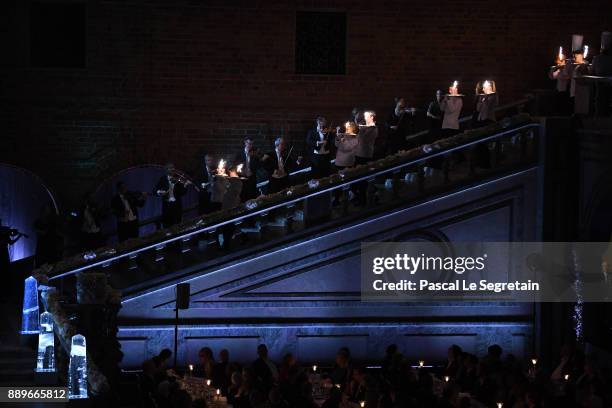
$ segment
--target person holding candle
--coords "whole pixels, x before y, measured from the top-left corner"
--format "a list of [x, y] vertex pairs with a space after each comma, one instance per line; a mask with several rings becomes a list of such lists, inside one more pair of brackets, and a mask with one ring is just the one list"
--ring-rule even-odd
[[477, 102], [476, 107], [477, 116], [476, 119], [476, 126], [481, 127], [495, 122], [496, 118], [495, 111], [499, 103], [499, 99], [496, 90], [495, 81], [489, 80], [485, 80], [482, 84], [478, 83], [476, 89]]
[[359, 131], [359, 128], [355, 122], [347, 122], [345, 125], [345, 131], [343, 134], [340, 127], [337, 128], [335, 140], [335, 145], [337, 149], [336, 153], [335, 164], [336, 170], [342, 170], [353, 166], [355, 162], [355, 153], [359, 141], [357, 135]]
[[450, 137], [460, 132], [459, 118], [463, 105], [462, 95], [459, 94], [458, 87], [458, 82], [454, 81], [453, 85], [449, 89], [449, 93], [445, 95], [440, 104], [440, 108], [443, 113], [443, 117], [441, 129], [443, 137]]
[[561, 46], [555, 60], [555, 64], [550, 69], [548, 75], [550, 79], [555, 81], [555, 88], [557, 92], [556, 97], [556, 111], [559, 113], [567, 113], [569, 108], [569, 96], [568, 87], [571, 77], [567, 67], [566, 57]]

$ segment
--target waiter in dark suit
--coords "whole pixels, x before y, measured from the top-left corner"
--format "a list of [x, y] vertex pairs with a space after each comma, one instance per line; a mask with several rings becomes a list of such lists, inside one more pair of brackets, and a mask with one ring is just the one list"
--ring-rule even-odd
[[162, 176], [156, 186], [156, 194], [162, 198], [162, 226], [166, 228], [180, 223], [182, 219], [182, 197], [187, 193], [187, 187], [191, 182], [182, 178], [176, 170], [173, 164], [166, 164], [166, 175]]
[[315, 127], [309, 130], [306, 137], [306, 142], [311, 159], [312, 167], [312, 178], [316, 179], [329, 176], [331, 172], [332, 149], [334, 146], [334, 141], [332, 133], [328, 126], [327, 119], [322, 116], [318, 116], [315, 120]]
[[278, 192], [290, 186], [289, 174], [293, 171], [296, 170], [301, 163], [302, 157], [298, 156], [297, 160], [293, 158], [293, 154], [292, 149], [287, 150], [284, 137], [280, 137], [275, 140], [275, 148], [273, 152], [266, 154], [263, 158], [265, 167], [269, 174], [269, 180], [268, 193], [270, 194]]
[[247, 136], [244, 140], [243, 150], [235, 155], [234, 162], [239, 168], [239, 175], [243, 180], [243, 186], [241, 194], [241, 199], [243, 202], [255, 198], [259, 195], [257, 189], [257, 173], [261, 166], [261, 161], [259, 152], [255, 149], [253, 139]]
[[[226, 174], [218, 174], [214, 176], [214, 180], [212, 184], [212, 190], [211, 200], [219, 205], [219, 208], [225, 210], [237, 207], [241, 202], [241, 192], [243, 188], [243, 181], [239, 176], [236, 165], [229, 165]], [[231, 244], [235, 228], [235, 223], [229, 223], [219, 228], [220, 234], [220, 245], [221, 249], [229, 249]]]
[[211, 154], [206, 154], [204, 158], [204, 167], [201, 173], [198, 181], [199, 189], [199, 196], [198, 211], [199, 215], [209, 214], [218, 210], [222, 207], [217, 203], [213, 202], [211, 198], [213, 178], [217, 173], [217, 169], [215, 165], [215, 157]]
[[116, 186], [117, 192], [111, 201], [111, 207], [117, 219], [117, 227], [118, 241], [121, 242], [131, 238], [137, 238], [139, 235], [139, 225], [138, 208], [143, 207], [147, 196], [147, 192], [136, 192], [128, 190], [124, 182], [119, 181]]

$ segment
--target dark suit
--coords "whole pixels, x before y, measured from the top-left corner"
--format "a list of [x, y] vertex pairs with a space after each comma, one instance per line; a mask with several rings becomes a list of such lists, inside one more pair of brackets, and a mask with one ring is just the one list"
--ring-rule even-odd
[[[313, 128], [308, 131], [306, 138], [306, 142], [311, 160], [312, 168], [312, 178], [316, 179], [329, 176], [331, 172], [331, 168], [332, 150], [335, 146], [335, 141], [331, 132], [324, 133], [323, 140], [321, 138], [317, 128]], [[318, 145], [316, 144], [322, 140], [328, 142], [324, 145]], [[328, 152], [324, 154], [316, 153], [315, 152], [320, 152], [324, 149]]]
[[[257, 189], [257, 173], [261, 167], [261, 162], [256, 152], [251, 150], [250, 159], [248, 158], [246, 152], [243, 148], [235, 157], [235, 164], [242, 164], [244, 165], [240, 176], [244, 178], [241, 196], [242, 202], [255, 198], [259, 195]], [[248, 170], [247, 167], [247, 161], [248, 163]]]
[[130, 221], [126, 219], [126, 207], [119, 193], [114, 196], [111, 201], [111, 207], [117, 219], [117, 231], [119, 243], [131, 238], [137, 238], [139, 235], [139, 229], [138, 208], [143, 206], [145, 202], [143, 197], [140, 193], [128, 191], [124, 196], [131, 211], [135, 218], [136, 219]]
[[274, 377], [272, 372], [266, 361], [261, 358], [259, 358], [252, 363], [252, 368], [257, 378], [261, 383], [265, 390], [269, 390], [274, 384]]
[[279, 162], [276, 150], [275, 150], [268, 154], [269, 157], [264, 161], [264, 166], [269, 175], [268, 194], [276, 193], [290, 186], [289, 174], [297, 169], [298, 166], [292, 155], [288, 156], [289, 151], [285, 150], [282, 155], [284, 165], [285, 175], [282, 177], [273, 177], [274, 171], [279, 169]]
[[[182, 184], [178, 182], [174, 184], [174, 189], [173, 193], [175, 201], [170, 200], [169, 194], [161, 195], [162, 199], [162, 226], [166, 228], [180, 223], [182, 219], [182, 214], [183, 210], [182, 205], [182, 198], [186, 192], [186, 187]], [[168, 191], [170, 186], [167, 176], [162, 176], [156, 186], [156, 191]]]
[[[216, 169], [208, 171], [204, 169], [201, 174], [201, 176], [198, 180], [198, 187], [200, 190], [199, 194], [198, 211], [199, 215], [209, 214], [213, 212], [217, 211], [221, 209], [221, 205], [212, 201], [211, 199], [212, 191], [212, 186], [213, 178], [216, 173]], [[202, 187], [204, 183], [206, 187]]]

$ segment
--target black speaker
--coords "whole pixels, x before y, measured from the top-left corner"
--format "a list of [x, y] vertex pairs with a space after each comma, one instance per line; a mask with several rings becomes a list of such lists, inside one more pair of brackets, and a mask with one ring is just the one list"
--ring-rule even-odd
[[178, 309], [188, 309], [190, 302], [190, 283], [181, 283], [176, 285], [176, 304]]

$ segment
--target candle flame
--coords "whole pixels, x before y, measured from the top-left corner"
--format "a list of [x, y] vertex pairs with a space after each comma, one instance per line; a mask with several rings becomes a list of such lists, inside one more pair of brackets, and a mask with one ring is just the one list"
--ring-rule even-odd
[[589, 48], [587, 44], [586, 46], [585, 44], [584, 49], [583, 57], [586, 58], [588, 54]]
[[501, 408], [503, 407], [503, 403], [501, 402], [497, 402], [497, 408]]
[[191, 364], [189, 364], [189, 370], [192, 371], [193, 371], [194, 366]]
[[365, 407], [365, 401], [361, 401], [360, 403], [360, 407], [363, 407], [361, 408]]
[[220, 389], [217, 389], [216, 392], [217, 396], [221, 395], [220, 394]]
[[531, 361], [534, 366], [537, 364], [537, 359], [535, 358], [534, 357]]
[[562, 59], [563, 51], [563, 47], [561, 46], [560, 45], [559, 50], [558, 57], [560, 61]]
[[312, 370], [313, 368], [313, 372], [316, 372], [317, 370], [317, 365], [313, 365]]
[[240, 173], [241, 173], [243, 168], [243, 164], [242, 163], [238, 165], [237, 168], [237, 172]]
[[458, 86], [458, 81], [455, 80], [453, 83], [452, 87], [455, 88], [459, 87]]
[[445, 382], [449, 382], [450, 378], [449, 376], [444, 376], [444, 380]]
[[217, 169], [217, 173], [221, 175], [225, 175], [226, 174], [225, 171], [226, 162], [224, 159], [220, 159]]
[[209, 386], [211, 385], [211, 380], [210, 379], [206, 381], [206, 385]]
[[569, 376], [570, 378], [569, 374], [565, 374], [564, 378], [566, 381], [569, 380]]

